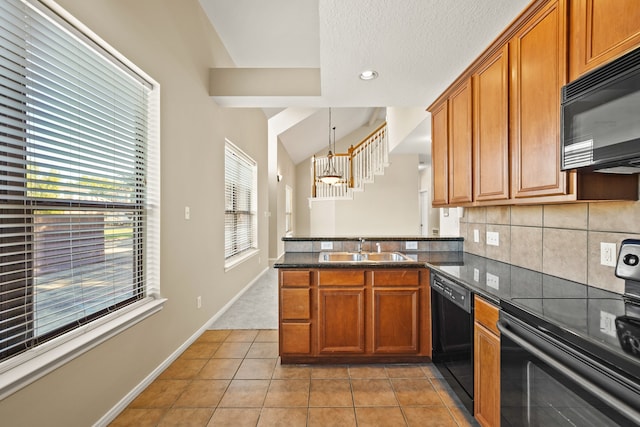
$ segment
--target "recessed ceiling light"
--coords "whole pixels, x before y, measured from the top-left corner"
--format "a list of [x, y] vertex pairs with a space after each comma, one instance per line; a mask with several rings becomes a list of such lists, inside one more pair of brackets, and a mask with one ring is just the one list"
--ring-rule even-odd
[[372, 80], [377, 78], [378, 77], [378, 73], [376, 71], [372, 70], [366, 70], [362, 72], [361, 72], [359, 77], [363, 80]]

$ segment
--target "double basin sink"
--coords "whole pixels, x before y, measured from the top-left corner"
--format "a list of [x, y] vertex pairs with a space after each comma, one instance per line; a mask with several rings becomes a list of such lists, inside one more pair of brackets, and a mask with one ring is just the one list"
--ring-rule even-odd
[[319, 262], [324, 263], [375, 263], [398, 262], [415, 262], [415, 260], [399, 252], [321, 252], [319, 256]]

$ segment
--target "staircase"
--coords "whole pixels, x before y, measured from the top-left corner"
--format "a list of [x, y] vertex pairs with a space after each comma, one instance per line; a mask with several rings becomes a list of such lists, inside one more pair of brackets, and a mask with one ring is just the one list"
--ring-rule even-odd
[[337, 173], [344, 178], [337, 184], [330, 185], [322, 182], [319, 178], [328, 167], [329, 157], [313, 157], [311, 166], [312, 200], [327, 200], [352, 199], [354, 191], [364, 191], [365, 184], [374, 182], [375, 175], [383, 175], [385, 167], [389, 165], [388, 158], [388, 149], [387, 126], [386, 122], [381, 125], [358, 144], [349, 148], [348, 153], [334, 153], [333, 158], [333, 165]]

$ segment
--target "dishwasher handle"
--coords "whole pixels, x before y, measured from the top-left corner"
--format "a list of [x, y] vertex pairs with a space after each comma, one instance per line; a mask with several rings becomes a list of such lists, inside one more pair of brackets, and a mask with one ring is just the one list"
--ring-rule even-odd
[[[502, 336], [509, 339], [540, 360], [565, 375], [585, 389], [590, 391], [608, 405], [618, 411], [625, 416], [632, 420], [640, 420], [640, 411], [620, 399], [590, 380], [586, 378], [566, 363], [553, 357], [511, 330], [510, 321], [501, 318], [498, 322], [497, 326]], [[557, 348], [561, 351], [561, 346]]]

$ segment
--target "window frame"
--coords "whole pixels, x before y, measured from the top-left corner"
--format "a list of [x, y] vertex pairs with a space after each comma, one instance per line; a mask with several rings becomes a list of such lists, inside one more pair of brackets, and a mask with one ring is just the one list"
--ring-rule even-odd
[[[108, 58], [126, 72], [146, 81], [152, 88], [149, 94], [148, 112], [149, 118], [146, 156], [148, 160], [147, 173], [144, 178], [147, 189], [147, 199], [144, 211], [146, 219], [142, 222], [146, 237], [135, 244], [134, 251], [143, 251], [142, 267], [147, 278], [144, 296], [140, 299], [117, 309], [110, 313], [100, 317], [6, 359], [0, 363], [0, 400], [53, 371], [55, 369], [141, 321], [162, 309], [166, 300], [160, 296], [160, 270], [159, 265], [160, 245], [160, 85], [142, 70], [109, 45], [56, 3], [50, 0], [31, 0], [27, 2], [44, 15], [52, 19], [51, 25], [61, 27], [94, 48], [96, 55], [100, 55]], [[100, 207], [101, 203], [87, 202], [87, 206]], [[37, 210], [37, 202], [30, 209]], [[30, 172], [25, 168], [25, 175]]]
[[[255, 160], [235, 144], [227, 138], [225, 138], [225, 165], [224, 169], [225, 173], [225, 217], [224, 221], [225, 235], [225, 262], [224, 266], [226, 272], [259, 252], [258, 241], [258, 181], [258, 165]], [[238, 250], [233, 250], [230, 254], [226, 245], [229, 238], [227, 225], [228, 219], [228, 215], [243, 216], [249, 216], [251, 225], [249, 241], [249, 245]], [[241, 204], [238, 200], [238, 197], [247, 186], [247, 182], [228, 182], [230, 172], [228, 163], [228, 152], [231, 152], [237, 164], [233, 165], [237, 168], [245, 168], [245, 172], [249, 171], [252, 175], [250, 193], [245, 195], [250, 201], [248, 210], [234, 209]], [[233, 246], [238, 246], [238, 228], [234, 226], [232, 241]], [[231, 197], [231, 203], [234, 208], [229, 211], [228, 198]], [[231, 185], [235, 190], [228, 189]], [[236, 219], [233, 223], [238, 224]]]

